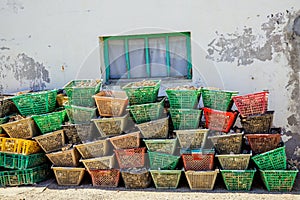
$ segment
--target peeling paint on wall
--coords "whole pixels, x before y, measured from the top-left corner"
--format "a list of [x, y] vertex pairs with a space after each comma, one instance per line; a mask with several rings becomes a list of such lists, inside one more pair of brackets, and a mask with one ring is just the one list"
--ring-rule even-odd
[[1, 6], [0, 10], [11, 11], [14, 13], [18, 13], [19, 11], [24, 9], [24, 6], [21, 0], [5, 0], [7, 1], [2, 1], [0, 5]]
[[43, 64], [36, 61], [34, 59], [23, 53], [22, 53], [14, 57], [4, 55], [0, 55], [0, 75], [1, 79], [3, 79], [7, 78], [7, 76], [8, 72], [12, 72], [15, 79], [19, 82], [21, 86], [26, 82], [30, 81], [30, 84], [29, 88], [34, 91], [42, 90], [46, 88], [46, 83], [50, 83], [49, 72]]
[[237, 61], [237, 66], [244, 65], [248, 65], [252, 64], [256, 60], [265, 61], [273, 59], [275, 53], [282, 52], [284, 48], [283, 45], [283, 41], [284, 37], [282, 32], [283, 28], [287, 21], [287, 15], [289, 14], [289, 10], [284, 13], [278, 13], [267, 16], [268, 21], [261, 24], [261, 29], [265, 34], [259, 34], [253, 33], [252, 27], [244, 27], [242, 33], [236, 32], [235, 33], [223, 34], [216, 32], [217, 37], [211, 41], [208, 45], [208, 56], [205, 58], [218, 62], [233, 62]]

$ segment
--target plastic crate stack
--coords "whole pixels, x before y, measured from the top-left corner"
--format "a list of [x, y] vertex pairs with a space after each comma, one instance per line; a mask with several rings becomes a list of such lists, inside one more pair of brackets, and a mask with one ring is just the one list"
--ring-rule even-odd
[[[129, 83], [122, 88], [127, 94], [129, 101], [129, 111], [132, 118], [138, 131], [140, 138], [142, 138], [147, 147], [147, 149], [144, 147], [136, 149], [128, 149], [129, 154], [121, 150], [116, 150], [117, 155], [120, 153], [118, 160], [122, 172], [122, 176], [126, 188], [145, 188], [150, 186], [152, 176], [155, 186], [159, 187], [159, 180], [157, 183], [157, 177], [152, 170], [158, 169], [158, 165], [163, 164], [168, 165], [174, 162], [172, 154], [174, 149], [172, 145], [174, 145], [174, 140], [168, 140], [169, 121], [164, 110], [165, 98], [158, 98], [158, 94], [160, 87], [160, 80], [151, 80], [147, 81], [142, 81]], [[127, 161], [130, 157], [130, 152], [135, 153], [132, 154], [134, 162], [129, 165], [124, 165], [125, 157]], [[148, 164], [148, 157], [149, 155], [150, 167], [150, 171]], [[165, 149], [168, 148], [168, 152], [164, 152]], [[134, 155], [139, 152], [139, 156]], [[124, 161], [120, 159], [122, 155]]]
[[170, 105], [170, 113], [173, 124], [174, 131], [179, 142], [180, 150], [180, 154], [183, 161], [185, 175], [191, 190], [212, 190], [219, 170], [214, 170], [214, 152], [212, 151], [205, 150], [204, 147], [208, 131], [208, 129], [200, 129], [199, 124], [201, 115], [201, 111], [198, 107], [199, 101], [201, 94], [201, 89], [190, 86], [179, 86], [177, 87], [165, 89]]
[[[0, 137], [0, 153], [1, 166], [12, 170], [5, 170], [0, 172], [0, 185], [5, 186], [13, 186], [31, 184], [42, 181], [48, 178], [50, 165], [46, 156], [45, 153], [41, 153], [42, 149], [38, 142], [33, 139], [44, 133], [49, 133], [58, 129], [56, 125], [60, 126], [61, 120], [56, 114], [56, 100], [57, 90], [50, 90], [48, 91], [36, 92], [21, 94], [10, 98], [18, 110], [20, 114], [8, 116], [9, 120], [0, 126], [9, 137]], [[64, 112], [59, 112], [59, 116]], [[53, 115], [55, 117], [48, 117]]]
[[[96, 109], [95, 102], [92, 96], [100, 91], [101, 84], [101, 80], [72, 80], [63, 87], [65, 94], [66, 92], [67, 97], [58, 95], [57, 98], [59, 104], [63, 106], [68, 117], [69, 121], [61, 124], [60, 125], [61, 130], [53, 133], [52, 137], [48, 139], [40, 138], [36, 138], [37, 141], [44, 142], [46, 147], [44, 150], [47, 156], [52, 163], [52, 168], [54, 172], [58, 185], [79, 185], [84, 176], [85, 168], [80, 165], [79, 161], [81, 157], [80, 153], [74, 146], [83, 142], [89, 142], [91, 139], [91, 127], [90, 119], [96, 117]], [[46, 140], [51, 140], [51, 142], [46, 142]]]
[[204, 107], [203, 109], [205, 121], [205, 127], [212, 131], [209, 137], [216, 151], [218, 160], [221, 166], [221, 174], [227, 189], [230, 190], [250, 190], [254, 176], [255, 170], [248, 170], [248, 167], [251, 154], [241, 154], [242, 150], [243, 133], [235, 133], [230, 131], [235, 123], [238, 113], [237, 111], [231, 111], [233, 104], [232, 98], [238, 94], [238, 92], [234, 91], [221, 90], [213, 88], [202, 88], [202, 98]]
[[234, 101], [240, 113], [240, 117], [247, 141], [254, 154], [252, 159], [259, 170], [260, 176], [267, 190], [272, 191], [291, 191], [298, 171], [294, 166], [288, 166], [286, 161], [287, 159], [285, 150], [285, 146], [282, 146], [281, 135], [277, 132], [272, 132], [272, 124], [274, 111], [268, 111], [268, 98], [269, 92], [267, 91], [257, 93], [234, 97]]

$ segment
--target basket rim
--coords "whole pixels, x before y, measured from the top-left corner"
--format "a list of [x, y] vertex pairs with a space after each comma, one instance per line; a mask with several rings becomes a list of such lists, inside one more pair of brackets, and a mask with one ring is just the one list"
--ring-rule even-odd
[[241, 136], [245, 133], [231, 133], [227, 134], [221, 135], [208, 136], [208, 139], [221, 138], [235, 136]]
[[245, 154], [217, 154], [214, 156], [220, 158], [233, 157], [249, 157], [249, 159], [252, 155], [252, 151], [251, 153]]
[[27, 96], [31, 96], [43, 94], [54, 92], [56, 92], [59, 90], [57, 89], [53, 89], [51, 90], [47, 90], [36, 92], [27, 93], [13, 96], [7, 99], [15, 100], [13, 99], [17, 99], [21, 97]]
[[285, 151], [285, 144], [284, 146], [276, 148], [272, 150], [259, 154], [256, 155], [252, 157], [253, 160], [257, 158], [260, 158], [265, 156], [266, 155], [272, 154], [273, 152], [278, 151], [283, 151], [281, 150]]
[[[109, 99], [109, 100], [113, 99], [122, 100], [126, 100], [124, 101], [128, 100], [128, 96], [127, 96], [125, 91], [119, 90], [103, 90], [94, 95], [92, 97], [96, 99]], [[102, 92], [112, 92], [112, 94], [114, 93], [118, 93], [126, 95], [123, 97], [125, 98], [110, 96], [100, 95], [101, 93]]]
[[83, 171], [87, 170], [83, 167], [62, 167], [53, 165], [52, 164], [51, 169], [56, 170], [63, 170], [78, 171]]
[[257, 171], [256, 168], [252, 168], [254, 169], [239, 170], [232, 170], [224, 169], [220, 169], [220, 172], [225, 172], [226, 174], [226, 172], [230, 173], [237, 172], [241, 173], [246, 172], [254, 172], [255, 173]]
[[265, 170], [259, 169], [259, 172], [265, 173], [270, 172], [276, 172], [277, 174], [277, 172], [281, 173], [286, 172], [293, 172], [297, 173], [300, 171], [297, 169], [291, 169], [281, 170], [283, 169], [279, 170]]
[[31, 138], [34, 139], [38, 139], [46, 137], [50, 135], [51, 134], [55, 135], [53, 134], [59, 134], [59, 132], [62, 132], [63, 135], [64, 133], [63, 129], [59, 129], [61, 130], [58, 130], [50, 132], [40, 135], [33, 137]]
[[150, 106], [154, 105], [152, 106], [163, 104], [165, 102], [166, 98], [167, 97], [164, 97], [160, 100], [155, 102], [142, 104], [137, 104], [128, 106], [128, 107], [127, 111], [129, 109], [130, 110], [137, 107], [142, 107], [150, 105]]
[[184, 172], [184, 169], [174, 170], [163, 170], [159, 169], [153, 170], [155, 169], [150, 169], [149, 172], [160, 173], [167, 173], [178, 174], [182, 172], [183, 170]]
[[152, 120], [151, 121], [138, 124], [135, 124], [136, 127], [150, 125], [154, 123], [160, 122], [164, 122], [165, 120], [169, 119], [169, 116], [161, 118], [160, 119]]
[[71, 151], [69, 152], [75, 152], [75, 148], [70, 148], [70, 149], [58, 151], [45, 154], [48, 156], [48, 155], [52, 156], [51, 155], [61, 154], [67, 152]]
[[158, 86], [161, 82], [161, 80], [150, 80], [157, 83], [155, 84], [157, 85], [151, 86], [146, 86], [132, 87], [128, 87], [131, 85], [137, 82], [141, 82], [142, 81], [131, 82], [122, 87], [123, 90], [129, 89], [133, 89], [146, 88], [153, 88], [154, 86], [154, 88]]
[[204, 87], [200, 89], [202, 90], [200, 91], [211, 91], [222, 92], [226, 93], [239, 94], [239, 91], [226, 90], [218, 89], [211, 89]]
[[191, 175], [206, 174], [216, 174], [220, 172], [220, 169], [216, 169], [214, 170], [200, 171], [191, 170], [185, 171], [184, 171], [186, 175]]
[[197, 92], [199, 95], [201, 92], [201, 88], [197, 88], [196, 90], [188, 89], [182, 89], [174, 90], [176, 89], [167, 88], [165, 91], [166, 93], [170, 91], [175, 92], [173, 91], [180, 92], [190, 92], [188, 91], [193, 92]]
[[107, 159], [110, 159], [115, 157], [115, 153], [113, 153], [113, 155], [99, 157], [93, 158], [84, 159], [82, 158], [78, 161], [80, 162], [86, 162], [99, 161]]
[[143, 139], [143, 140], [145, 143], [148, 142], [153, 144], [157, 143], [166, 142], [166, 140], [168, 144], [169, 143], [176, 142], [177, 140], [177, 136], [176, 138], [166, 139], [159, 139], [161, 138], [157, 139], [151, 139], [153, 138], [149, 139], [151, 138], [147, 139]]
[[150, 173], [149, 170], [149, 168], [144, 167], [140, 168], [137, 168], [142, 170], [143, 171], [135, 172], [131, 169], [126, 168], [118, 170], [122, 173], [137, 174], [141, 174]]
[[174, 130], [175, 133], [180, 132], [180, 133], [189, 132], [204, 131], [208, 132], [210, 129], [202, 128], [204, 129], [201, 128], [197, 128], [199, 129], [192, 129], [178, 130]]
[[249, 93], [241, 95], [240, 95], [233, 97], [233, 100], [241, 98], [255, 95], [264, 94], [268, 95], [269, 93], [269, 91], [260, 91], [262, 92]]
[[129, 136], [137, 136], [135, 135], [139, 136], [136, 138], [140, 139], [140, 131], [137, 131], [133, 132], [120, 135], [114, 136], [110, 138], [107, 139], [113, 143], [112, 141], [116, 140], [121, 139], [124, 137]]
[[[80, 87], [72, 86], [73, 87], [67, 86], [70, 84], [75, 81], [100, 81], [97, 85], [101, 84], [103, 83], [103, 79], [73, 79], [75, 80], [71, 80], [66, 83], [63, 87], [63, 89], [68, 88], [78, 88]], [[81, 89], [88, 88], [94, 88], [97, 86], [90, 87], [92, 86], [88, 86]]]
[[106, 139], [101, 139], [89, 142], [88, 142], [81, 144], [77, 144], [72, 147], [76, 148], [79, 147], [79, 148], [83, 146], [86, 146], [96, 144], [98, 142], [107, 142], [108, 138], [104, 138]]
[[15, 121], [4, 123], [5, 124], [0, 124], [0, 127], [7, 127], [5, 126], [9, 125], [16, 123], [19, 123], [21, 121], [25, 121], [30, 120], [28, 121], [33, 120], [34, 121], [32, 117], [31, 116], [29, 117], [23, 118]]
[[129, 116], [129, 113], [126, 113], [126, 114], [122, 116], [110, 117], [103, 117], [95, 119], [91, 119], [91, 121], [95, 122], [102, 121], [112, 121], [119, 120], [120, 118], [120, 120], [124, 119]]
[[282, 135], [279, 133], [274, 133], [276, 134], [270, 133], [266, 133], [258, 134], [252, 133], [254, 134], [247, 134], [243, 135], [247, 138], [251, 138], [250, 139], [254, 138], [263, 137], [271, 137], [269, 138], [273, 137], [277, 137]]
[[272, 115], [276, 112], [273, 110], [269, 110], [264, 113], [257, 114], [245, 116], [242, 115], [238, 116], [242, 119], [249, 119], [253, 118], [260, 117], [267, 115]]
[[63, 105], [65, 108], [74, 108], [82, 110], [96, 111], [97, 109], [97, 107], [86, 107], [74, 105], [72, 105], [67, 102]]

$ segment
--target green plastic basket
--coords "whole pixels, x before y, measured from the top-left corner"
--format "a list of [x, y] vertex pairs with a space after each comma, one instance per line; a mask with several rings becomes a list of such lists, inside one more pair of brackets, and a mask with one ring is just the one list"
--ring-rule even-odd
[[193, 129], [197, 129], [199, 125], [200, 119], [201, 114], [202, 110], [192, 109], [170, 109], [170, 112], [173, 125], [174, 126], [174, 130]]
[[21, 170], [31, 168], [47, 162], [47, 158], [44, 153], [40, 153], [28, 155], [24, 155], [7, 153], [0, 152], [0, 166], [6, 168], [13, 169], [17, 169]]
[[156, 83], [156, 85], [152, 86], [148, 86], [134, 87], [134, 82], [129, 83], [122, 88], [126, 93], [128, 97], [129, 101], [129, 104], [132, 105], [140, 104], [151, 103], [155, 102], [157, 98], [160, 86], [161, 81], [159, 80], [151, 80], [151, 81]]
[[61, 125], [66, 121], [66, 112], [65, 110], [61, 110], [63, 111], [54, 112], [46, 114], [32, 116], [32, 117], [39, 128], [42, 134], [43, 134], [57, 130], [58, 130], [62, 129]]
[[268, 191], [291, 191], [295, 182], [296, 177], [298, 172], [298, 170], [259, 170], [261, 178], [263, 181]]
[[[4, 118], [0, 118], [0, 125], [5, 123], [8, 122], [9, 118], [10, 117], [2, 117]], [[0, 129], [0, 134], [1, 134], [3, 130], [1, 126]]]
[[65, 108], [69, 119], [72, 124], [79, 124], [88, 123], [92, 120], [90, 119], [96, 118], [96, 112], [97, 108], [93, 108], [85, 107], [70, 105], [64, 105]]
[[37, 183], [47, 179], [50, 173], [50, 167], [48, 164], [45, 164], [32, 168], [21, 170], [20, 170], [0, 171], [0, 186], [12, 186], [27, 185]]
[[10, 98], [14, 103], [18, 109], [22, 116], [34, 115], [44, 114], [47, 113], [52, 112], [55, 110], [56, 102], [57, 90], [50, 90], [48, 91], [36, 92], [32, 93], [28, 93], [16, 96]]
[[101, 80], [90, 80], [84, 79], [86, 80], [73, 80], [68, 83], [64, 86], [64, 89], [68, 97], [68, 100], [71, 105], [81, 106], [86, 107], [94, 107], [95, 105], [95, 101], [93, 97], [92, 96], [99, 92], [102, 84]]
[[253, 170], [220, 170], [225, 184], [228, 191], [229, 190], [250, 190], [256, 170], [255, 169]]
[[150, 172], [156, 188], [159, 189], [176, 189], [178, 186], [180, 179], [182, 170], [150, 170]]
[[151, 103], [136, 105], [129, 106], [130, 112], [132, 114], [133, 118], [137, 124], [159, 119], [162, 116], [164, 108], [164, 102], [165, 98], [164, 98], [160, 101], [155, 103]]
[[203, 87], [201, 91], [202, 93], [202, 98], [204, 106], [205, 107], [222, 111], [225, 111], [230, 110], [233, 104], [232, 97], [237, 95], [238, 93], [237, 91], [233, 91], [217, 90], [213, 90], [204, 88]]
[[286, 159], [287, 160], [285, 149], [285, 146], [283, 146], [267, 152], [253, 156], [252, 159], [258, 167], [259, 169], [264, 170], [282, 170], [286, 169], [287, 165]]
[[201, 90], [187, 90], [189, 89], [183, 90], [177, 90], [167, 89], [166, 92], [170, 105], [171, 108], [184, 109], [191, 109], [196, 108], [199, 102], [199, 99], [201, 94]]
[[157, 170], [173, 170], [176, 168], [180, 158], [180, 156], [176, 156], [168, 154], [163, 153], [155, 152], [148, 151], [149, 160], [150, 164], [150, 169]]

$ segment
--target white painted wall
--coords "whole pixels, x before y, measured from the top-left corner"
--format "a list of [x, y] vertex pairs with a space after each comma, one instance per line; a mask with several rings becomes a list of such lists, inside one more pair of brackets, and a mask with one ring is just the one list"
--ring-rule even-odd
[[[241, 94], [270, 89], [270, 104], [269, 108], [276, 111], [274, 122], [276, 126], [285, 126], [288, 113], [287, 109], [289, 99], [289, 95], [285, 88], [289, 71], [286, 58], [282, 56], [267, 62], [256, 61], [251, 65], [237, 67], [236, 63], [215, 62], [206, 58], [208, 45], [216, 36], [215, 32], [224, 33], [241, 32], [245, 26], [253, 28], [253, 33], [261, 34], [261, 24], [267, 21], [267, 16], [272, 13], [285, 12], [285, 10], [300, 10], [300, 0], [283, 1], [279, 0], [253, 0], [249, 1], [231, 0], [215, 0], [211, 1], [203, 0], [154, 0], [150, 1], [132, 0], [123, 1], [109, 0], [60, 0], [52, 1], [42, 0], [38, 1], [30, 0], [26, 1], [18, 0], [1, 0], [0, 5], [0, 47], [6, 47], [10, 49], [0, 50], [0, 55], [9, 56], [13, 58], [20, 53], [24, 53], [36, 61], [43, 64], [49, 70], [51, 82], [47, 84], [47, 88], [60, 88], [70, 80], [78, 78], [101, 78], [98, 36], [110, 35], [152, 33], [180, 31], [190, 31], [192, 35], [192, 59], [194, 67], [194, 71], [199, 73], [207, 86], [213, 86], [231, 90], [238, 90]], [[0, 79], [5, 92], [13, 92], [23, 89], [27, 89], [30, 81], [24, 79], [22, 84], [14, 79], [10, 71], [4, 71], [8, 77]], [[196, 80], [200, 76], [196, 74], [192, 79]], [[66, 67], [64, 71], [60, 70], [62, 66]]]

